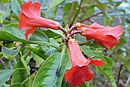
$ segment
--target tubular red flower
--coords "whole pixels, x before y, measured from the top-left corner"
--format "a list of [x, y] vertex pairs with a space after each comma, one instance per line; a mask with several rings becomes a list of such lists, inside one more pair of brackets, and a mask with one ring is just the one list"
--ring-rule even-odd
[[72, 68], [65, 73], [65, 79], [67, 83], [69, 80], [70, 85], [73, 86], [80, 86], [86, 81], [87, 81], [91, 80], [94, 76], [94, 74], [88, 66], [88, 65], [92, 65], [101, 66], [105, 64], [106, 63], [103, 63], [101, 59], [96, 60], [92, 60], [91, 62], [91, 58], [93, 57], [90, 57], [87, 59], [84, 57], [82, 53], [78, 44], [75, 39], [69, 39], [68, 44], [70, 53], [70, 57], [72, 65]]
[[78, 28], [76, 29], [78, 30], [82, 30], [82, 31], [81, 35], [86, 36], [86, 40], [89, 40], [94, 39], [99, 45], [104, 46], [110, 49], [115, 45], [119, 43], [119, 40], [117, 39], [122, 33], [122, 27], [120, 25], [115, 27], [110, 27], [106, 26], [108, 27], [100, 25], [96, 23], [94, 23], [91, 25], [90, 26], [79, 23], [77, 23]]
[[27, 2], [29, 3], [24, 3], [21, 7], [21, 11], [23, 12], [19, 14], [19, 21], [20, 19], [19, 24], [19, 29], [22, 30], [26, 30], [25, 36], [27, 41], [27, 39], [29, 34], [33, 33], [36, 29], [38, 27], [42, 27], [49, 28], [57, 30], [60, 26], [61, 25], [57, 22], [53, 22], [55, 21], [50, 20], [40, 17], [40, 8], [41, 4], [37, 2], [33, 3], [32, 2], [32, 1]]

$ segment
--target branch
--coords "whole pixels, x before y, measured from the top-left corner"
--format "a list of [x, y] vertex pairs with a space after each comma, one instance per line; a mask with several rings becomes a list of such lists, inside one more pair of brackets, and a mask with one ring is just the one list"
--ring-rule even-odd
[[72, 30], [77, 29], [77, 26], [75, 25], [70, 28], [68, 33], [70, 34], [72, 31]]
[[130, 79], [130, 73], [127, 81], [125, 85], [127, 87], [128, 87], [128, 86]]
[[7, 67], [4, 61], [3, 60], [2, 58], [0, 61], [3, 65], [6, 70], [7, 68]]
[[117, 11], [117, 9], [118, 8], [114, 7], [114, 11], [115, 11], [120, 23], [121, 25], [122, 21]]
[[80, 3], [80, 4], [77, 11], [76, 12], [75, 16], [72, 21], [69, 27], [71, 27], [76, 19], [79, 13], [82, 3], [83, 0], [81, 0]]
[[60, 27], [59, 28], [65, 35], [67, 38], [67, 33], [64, 28]]
[[124, 64], [125, 63], [121, 63], [118, 74], [117, 83], [116, 82], [117, 86], [118, 87], [118, 85], [120, 78], [121, 71]]
[[89, 20], [93, 17], [103, 13], [104, 12], [100, 12], [96, 14], [95, 14], [84, 19], [79, 23], [81, 23], [86, 22], [84, 21]]
[[71, 9], [69, 13], [69, 18], [68, 16], [67, 24], [69, 24], [71, 17], [71, 16], [74, 6], [75, 1], [73, 1], [72, 4]]
[[76, 34], [80, 33], [81, 35], [82, 31], [78, 30], [80, 31], [75, 31], [69, 35], [72, 37], [75, 33]]

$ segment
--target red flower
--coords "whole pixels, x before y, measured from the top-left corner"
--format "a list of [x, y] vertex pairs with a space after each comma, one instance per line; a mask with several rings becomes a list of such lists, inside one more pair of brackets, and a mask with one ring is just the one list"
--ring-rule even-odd
[[57, 22], [53, 22], [55, 21], [50, 20], [40, 17], [40, 8], [41, 4], [37, 2], [36, 2], [32, 4], [32, 1], [27, 2], [29, 3], [24, 3], [21, 7], [21, 11], [23, 12], [19, 14], [19, 20], [20, 18], [19, 25], [19, 29], [24, 30], [26, 30], [25, 34], [26, 40], [28, 39], [28, 35], [32, 33], [36, 30], [37, 27], [42, 27], [55, 29], [55, 30], [59, 28], [60, 26], [61, 25]]
[[86, 81], [87, 81], [91, 80], [94, 76], [93, 72], [92, 72], [88, 66], [88, 65], [92, 65], [101, 66], [105, 64], [106, 63], [103, 63], [101, 59], [96, 60], [92, 60], [91, 62], [91, 58], [93, 57], [90, 57], [87, 59], [84, 57], [82, 53], [78, 44], [75, 39], [70, 39], [68, 42], [69, 49], [70, 53], [70, 57], [72, 65], [72, 68], [65, 73], [65, 79], [67, 83], [69, 80], [70, 85], [73, 86], [80, 86]]
[[96, 23], [94, 23], [91, 25], [90, 26], [79, 23], [77, 23], [78, 29], [76, 30], [82, 30], [82, 34], [80, 35], [86, 36], [86, 39], [89, 40], [93, 39], [99, 44], [102, 46], [104, 46], [110, 49], [115, 45], [119, 43], [119, 40], [117, 39], [122, 33], [122, 27], [120, 25], [115, 27], [110, 27], [106, 26], [108, 27], [100, 25]]

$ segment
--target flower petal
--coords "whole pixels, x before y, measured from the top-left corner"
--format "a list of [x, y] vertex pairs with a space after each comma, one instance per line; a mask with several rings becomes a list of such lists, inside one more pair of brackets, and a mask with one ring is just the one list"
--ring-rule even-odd
[[101, 38], [102, 37], [98, 38], [95, 38], [95, 41], [100, 45], [104, 47], [108, 47], [106, 48], [110, 49], [115, 45], [119, 43], [119, 40], [115, 37], [111, 35], [107, 35], [105, 36]]
[[26, 40], [28, 40], [28, 35], [34, 32], [35, 32], [36, 28], [37, 27], [34, 27], [30, 29], [27, 29], [24, 35], [25, 35]]
[[19, 16], [19, 29], [22, 30], [31, 29], [32, 27], [30, 24], [29, 19], [30, 18], [26, 17], [23, 13], [20, 13]]
[[66, 72], [64, 76], [65, 76], [65, 78], [66, 84], [72, 77], [74, 71], [75, 73], [75, 70], [79, 67], [76, 66], [74, 67], [73, 67]]
[[123, 30], [122, 32], [122, 28], [119, 24], [119, 26], [113, 27], [107, 27], [108, 31], [107, 35], [108, 33], [108, 35], [112, 35], [116, 37], [117, 39], [121, 34], [122, 36]]
[[119, 41], [114, 35], [110, 34], [108, 34], [108, 32], [104, 30], [101, 30], [97, 29], [99, 30], [87, 29], [83, 31], [82, 35], [87, 37], [88, 38], [92, 38], [93, 39], [99, 44], [104, 47], [104, 46], [110, 49], [115, 45], [119, 43]]
[[73, 86], [80, 86], [86, 81], [87, 81], [91, 80], [94, 76], [93, 72], [90, 70], [88, 66], [82, 66], [84, 67], [79, 67], [74, 71], [76, 72], [73, 72], [71, 79], [69, 81], [70, 85]]
[[90, 65], [101, 66], [105, 64], [106, 63], [102, 62], [102, 59], [96, 59], [98, 60], [93, 60], [88, 64]]
[[68, 43], [70, 55], [71, 63], [72, 63], [72, 67], [77, 66], [81, 66], [81, 67], [86, 65], [87, 60], [83, 55], [78, 44], [75, 39], [69, 39]]
[[122, 28], [120, 25], [115, 27], [113, 27], [103, 26], [96, 23], [94, 23], [89, 26], [90, 25], [85, 25], [80, 23], [76, 23], [77, 27], [78, 27], [77, 30], [81, 30], [82, 32], [82, 34], [80, 35], [86, 36], [86, 40], [90, 40], [93, 39], [99, 44], [102, 46], [104, 46], [110, 49], [111, 48], [115, 45], [119, 43], [119, 40], [117, 38], [123, 33]]
[[29, 3], [24, 3], [21, 7], [22, 13], [28, 17], [29, 18], [33, 18], [37, 16], [40, 16], [40, 8], [41, 4], [37, 2], [36, 2], [32, 4], [32, 1], [27, 2]]

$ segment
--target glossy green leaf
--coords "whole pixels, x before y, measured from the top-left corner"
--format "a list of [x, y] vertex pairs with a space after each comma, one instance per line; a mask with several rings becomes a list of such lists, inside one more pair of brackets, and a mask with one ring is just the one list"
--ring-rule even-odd
[[108, 64], [110, 61], [109, 62], [107, 61], [101, 56], [93, 50], [92, 50], [88, 47], [82, 46], [81, 49], [85, 55], [90, 56], [88, 57], [93, 56], [95, 57], [91, 59], [93, 60], [96, 59], [102, 59], [104, 63], [105, 61], [106, 64], [100, 67], [98, 67], [101, 72], [106, 76], [108, 80], [112, 85], [113, 87], [117, 87], [115, 81], [111, 70], [111, 66]]
[[55, 87], [56, 83], [55, 85], [56, 82], [55, 81], [57, 77], [57, 73], [56, 75], [59, 64], [60, 58], [60, 53], [56, 53], [54, 54], [53, 54], [48, 58], [47, 59], [41, 67], [37, 73], [36, 77], [35, 78], [33, 83], [33, 87]]
[[52, 9], [50, 8], [55, 8], [55, 6], [56, 6], [63, 2], [65, 0], [52, 0], [52, 2], [50, 2], [49, 6], [48, 4], [48, 10]]
[[0, 73], [0, 87], [2, 86], [2, 84], [6, 82], [13, 73], [13, 71], [9, 69], [4, 69], [6, 70], [1, 70]]
[[14, 50], [12, 50], [8, 48], [3, 46], [2, 48], [3, 56], [7, 58], [8, 59], [14, 59], [12, 58], [16, 57], [17, 53], [18, 55], [19, 50], [18, 49]]

